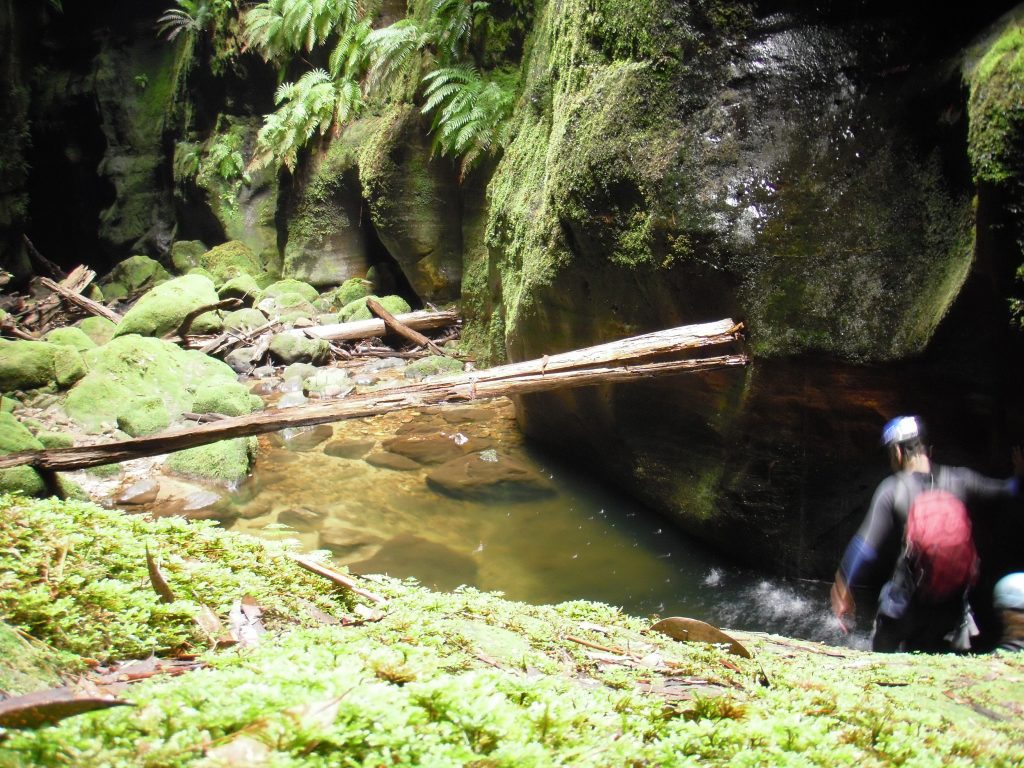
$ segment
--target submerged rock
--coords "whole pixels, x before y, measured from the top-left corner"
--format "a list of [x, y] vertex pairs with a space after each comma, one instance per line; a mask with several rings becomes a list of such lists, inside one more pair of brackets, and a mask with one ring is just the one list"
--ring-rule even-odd
[[350, 571], [360, 574], [385, 574], [399, 578], [415, 578], [423, 584], [438, 590], [452, 590], [462, 585], [475, 583], [478, 576], [478, 565], [473, 559], [443, 544], [410, 534], [401, 534], [382, 543], [376, 554], [369, 558], [348, 564]]
[[334, 458], [351, 459], [360, 459], [366, 456], [376, 445], [376, 441], [370, 440], [335, 440], [324, 446], [323, 453]]
[[490, 451], [459, 457], [429, 471], [426, 477], [428, 486], [439, 492], [454, 498], [481, 501], [524, 501], [542, 498], [554, 495], [556, 491], [550, 480], [531, 468], [509, 457]]
[[377, 451], [365, 456], [364, 460], [372, 466], [380, 468], [401, 471], [409, 471], [421, 469], [421, 465], [417, 462], [407, 457], [385, 451]]

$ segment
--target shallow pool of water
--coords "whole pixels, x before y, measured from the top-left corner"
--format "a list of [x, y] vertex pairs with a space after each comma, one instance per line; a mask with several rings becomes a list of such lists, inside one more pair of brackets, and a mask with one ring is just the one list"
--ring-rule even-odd
[[[765, 631], [838, 644], [864, 645], [866, 632], [845, 636], [828, 614], [827, 583], [770, 579], [736, 568], [686, 537], [666, 520], [551, 457], [530, 449], [517, 429], [512, 402], [502, 401], [387, 415], [264, 437], [253, 477], [236, 493], [235, 502], [242, 517], [232, 528], [273, 539], [296, 539], [303, 550], [329, 549], [335, 561], [358, 573], [384, 573], [445, 590], [463, 584], [503, 593], [510, 599], [536, 604], [581, 599], [604, 601], [634, 615], [690, 616], [727, 628]], [[449, 487], [437, 483], [443, 465], [459, 468], [514, 469], [490, 484]]]

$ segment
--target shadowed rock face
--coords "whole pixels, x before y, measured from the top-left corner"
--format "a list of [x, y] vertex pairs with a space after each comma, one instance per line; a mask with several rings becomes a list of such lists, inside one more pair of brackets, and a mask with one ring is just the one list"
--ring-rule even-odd
[[[509, 147], [491, 185], [491, 230], [505, 250], [490, 262], [489, 300], [503, 316], [494, 339], [514, 359], [528, 359], [663, 327], [731, 316], [746, 322], [754, 365], [745, 371], [522, 398], [518, 414], [528, 435], [563, 448], [698, 535], [744, 560], [792, 573], [828, 576], [887, 467], [876, 437], [883, 421], [899, 412], [921, 412], [931, 424], [938, 458], [997, 473], [1008, 470], [1001, 444], [1008, 418], [1020, 423], [1012, 382], [1020, 379], [1006, 330], [1005, 286], [994, 280], [1018, 254], [976, 255], [963, 93], [954, 59], [968, 39], [924, 30], [922, 18], [749, 15], [734, 32], [677, 7], [676, 22], [696, 36], [681, 43], [695, 52], [684, 64], [610, 61], [594, 50], [586, 84], [573, 90], [548, 85], [551, 107]], [[535, 192], [520, 180], [543, 166], [543, 182]]]

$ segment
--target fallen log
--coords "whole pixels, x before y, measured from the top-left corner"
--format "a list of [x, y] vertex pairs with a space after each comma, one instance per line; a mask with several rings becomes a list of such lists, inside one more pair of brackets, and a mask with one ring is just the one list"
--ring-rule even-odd
[[[367, 320], [336, 324], [317, 326], [303, 329], [306, 334], [329, 340], [339, 340], [348, 341], [381, 336], [386, 332], [385, 322], [380, 319]], [[455, 310], [441, 310], [439, 311], [420, 311], [395, 315], [395, 319], [403, 325], [416, 331], [433, 330], [455, 324], [459, 318]]]
[[653, 357], [694, 351], [709, 346], [739, 341], [743, 327], [725, 319], [718, 322], [672, 329], [524, 362], [460, 374], [441, 379], [355, 395], [342, 400], [309, 404], [280, 411], [264, 412], [107, 444], [14, 453], [0, 457], [0, 469], [29, 464], [42, 471], [68, 471], [167, 453], [227, 439], [267, 433], [289, 427], [308, 426], [381, 414], [395, 410], [524, 394], [562, 388], [633, 381], [660, 375], [711, 370], [745, 365], [750, 361], [744, 353], [656, 362]]
[[368, 297], [366, 301], [367, 308], [378, 318], [383, 321], [387, 330], [417, 346], [423, 347], [430, 350], [434, 355], [443, 355], [442, 350], [427, 337], [400, 321], [378, 302]]

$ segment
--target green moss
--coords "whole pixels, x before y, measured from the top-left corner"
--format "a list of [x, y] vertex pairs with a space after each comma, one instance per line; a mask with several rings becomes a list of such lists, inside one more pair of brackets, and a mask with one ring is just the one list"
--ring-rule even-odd
[[[346, 626], [315, 626], [307, 601], [334, 615], [347, 608], [273, 545], [172, 518], [153, 522], [88, 505], [4, 499], [0, 501], [0, 553], [16, 549], [22, 556], [0, 572], [0, 616], [56, 648], [102, 659], [207, 643], [190, 618], [205, 604], [225, 619], [232, 604], [248, 593], [262, 608], [271, 630], [256, 647], [207, 653], [205, 670], [132, 684], [131, 707], [65, 720], [54, 727], [8, 733], [4, 756], [15, 765], [93, 764], [119, 768], [240, 762], [315, 768], [344, 759], [357, 765], [534, 766], [806, 765], [810, 766], [963, 764], [1007, 768], [1016, 764], [1023, 735], [1015, 710], [1024, 692], [1024, 656], [1012, 653], [977, 657], [872, 654], [756, 633], [736, 635], [755, 658], [732, 656], [719, 647], [675, 640], [648, 630], [651, 623], [598, 603], [575, 601], [555, 606], [524, 605], [464, 587], [445, 595], [381, 576], [371, 587], [388, 599], [381, 620]], [[159, 558], [177, 602], [164, 606], [146, 589], [145, 547]], [[67, 552], [62, 579], [54, 579], [51, 565], [64, 546]], [[598, 655], [587, 643], [609, 649]]]
[[1019, 178], [1024, 164], [1024, 28], [1015, 21], [1008, 25], [991, 44], [966, 78], [970, 89], [968, 149], [976, 181], [1002, 184]]
[[262, 408], [264, 403], [258, 396], [250, 394], [248, 388], [239, 382], [223, 382], [215, 385], [201, 386], [196, 390], [193, 403], [193, 410], [197, 413], [215, 413], [231, 416], [237, 416], [246, 415]]
[[411, 307], [401, 296], [389, 295], [384, 297], [370, 296], [365, 296], [357, 299], [343, 306], [338, 315], [340, 322], [348, 322], [371, 319], [373, 316], [366, 304], [367, 297], [373, 299], [381, 304], [392, 316], [411, 312]]
[[215, 304], [218, 299], [213, 283], [206, 278], [198, 275], [186, 275], [169, 281], [160, 285], [143, 295], [121, 320], [115, 332], [117, 337], [133, 334], [159, 337], [177, 330], [188, 313], [203, 306]]
[[257, 453], [258, 443], [255, 438], [238, 438], [196, 447], [173, 453], [165, 463], [165, 467], [172, 472], [191, 478], [220, 482], [229, 485], [235, 485], [246, 478]]
[[214, 247], [199, 257], [198, 266], [206, 270], [214, 276], [215, 282], [220, 284], [244, 274], [257, 275], [265, 269], [252, 250], [244, 242], [233, 240]]
[[415, 361], [407, 367], [404, 374], [406, 378], [418, 379], [430, 376], [461, 372], [464, 367], [462, 362], [453, 358], [437, 355], [432, 355]]
[[75, 444], [73, 436], [69, 434], [56, 432], [41, 431], [36, 433], [36, 437], [39, 441], [46, 449], [63, 448], [71, 447]]
[[227, 313], [224, 318], [224, 328], [227, 330], [251, 330], [261, 327], [267, 323], [267, 317], [259, 310], [250, 308], [246, 308]]
[[179, 274], [185, 274], [191, 269], [200, 265], [200, 259], [210, 249], [200, 241], [175, 241], [170, 248], [172, 264]]
[[148, 256], [136, 255], [123, 260], [116, 265], [101, 283], [105, 295], [108, 299], [136, 295], [169, 280], [171, 276], [161, 264]]
[[74, 347], [58, 345], [54, 353], [53, 365], [54, 369], [54, 377], [57, 384], [61, 389], [66, 389], [86, 375], [88, 369], [82, 356]]
[[298, 362], [320, 365], [330, 360], [330, 345], [325, 339], [312, 339], [300, 334], [286, 332], [275, 335], [269, 347], [269, 352], [282, 364], [287, 365]]
[[133, 437], [145, 436], [159, 432], [167, 428], [170, 424], [170, 416], [161, 396], [145, 396], [135, 398], [126, 403], [117, 417], [117, 427], [124, 432]]
[[218, 295], [221, 299], [236, 298], [249, 305], [259, 301], [263, 295], [262, 289], [257, 285], [256, 280], [253, 276], [246, 274], [231, 279], [224, 283], [218, 290]]
[[69, 392], [64, 404], [65, 411], [89, 432], [96, 432], [116, 424], [121, 417], [133, 418], [129, 415], [137, 400], [152, 397], [160, 398], [171, 420], [192, 409], [194, 391], [198, 387], [237, 379], [234, 373], [226, 364], [195, 351], [182, 349], [174, 344], [153, 338], [132, 335], [120, 337], [86, 354], [90, 372]]
[[[309, 601], [328, 613], [346, 605], [323, 591], [323, 583], [305, 575], [283, 554], [245, 536], [229, 536], [205, 523], [188, 523], [179, 517], [153, 521], [90, 504], [35, 501], [8, 496], [0, 497], [0, 619], [53, 648], [100, 660], [140, 657], [181, 647], [207, 648], [210, 640], [193, 620], [204, 604], [226, 621], [232, 604], [249, 593], [265, 608], [264, 620], [272, 628], [298, 621], [309, 621]], [[164, 605], [149, 586], [146, 560], [146, 548], [159, 562], [177, 601]], [[10, 554], [16, 546], [19, 556]]]
[[54, 346], [43, 342], [0, 340], [0, 393], [41, 387], [53, 381], [53, 352]]
[[263, 293], [264, 297], [274, 298], [278, 298], [293, 294], [297, 294], [307, 302], [312, 302], [319, 297], [319, 292], [314, 286], [299, 280], [289, 278], [281, 280], [275, 282], [265, 288]]
[[81, 328], [73, 326], [57, 328], [51, 330], [44, 335], [43, 340], [50, 343], [70, 347], [80, 352], [82, 352], [97, 346], [96, 342]]
[[114, 335], [117, 325], [108, 319], [97, 316], [92, 316], [82, 320], [79, 324], [80, 329], [98, 346], [107, 343]]
[[[27, 450], [41, 450], [44, 446], [30, 431], [11, 414], [0, 411], [0, 455]], [[43, 494], [46, 489], [42, 479], [32, 467], [22, 466], [0, 470], [0, 493], [18, 492], [31, 496]]]

